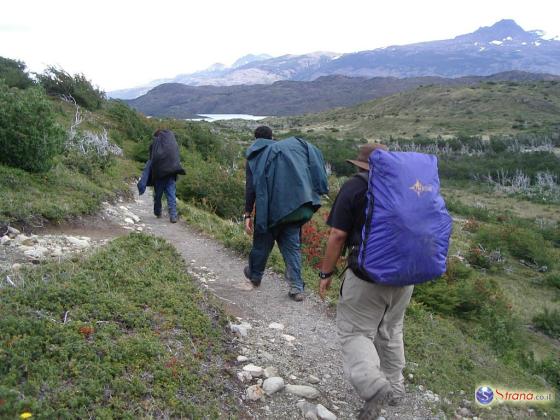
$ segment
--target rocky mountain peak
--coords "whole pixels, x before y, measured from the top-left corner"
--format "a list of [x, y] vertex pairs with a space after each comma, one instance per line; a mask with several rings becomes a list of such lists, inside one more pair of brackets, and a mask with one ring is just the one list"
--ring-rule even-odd
[[535, 40], [539, 36], [534, 32], [526, 31], [513, 20], [511, 19], [503, 19], [488, 27], [482, 27], [475, 31], [469, 34], [459, 36], [455, 38], [457, 40], [486, 43], [496, 41], [501, 42], [506, 41], [529, 42]]

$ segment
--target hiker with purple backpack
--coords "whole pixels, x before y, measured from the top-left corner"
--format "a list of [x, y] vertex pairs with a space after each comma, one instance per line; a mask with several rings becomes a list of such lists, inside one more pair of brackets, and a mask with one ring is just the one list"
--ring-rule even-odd
[[383, 406], [398, 405], [405, 395], [404, 379], [402, 371], [405, 366], [403, 335], [404, 314], [412, 296], [413, 285], [437, 278], [444, 273], [452, 223], [439, 192], [439, 182], [436, 157], [417, 153], [391, 152], [382, 144], [366, 144], [361, 147], [357, 159], [347, 161], [358, 167], [359, 173], [344, 184], [336, 198], [327, 222], [331, 229], [320, 273], [319, 293], [323, 300], [330, 287], [336, 264], [344, 249], [348, 250], [348, 265], [341, 288], [337, 309], [337, 327], [342, 349], [344, 373], [365, 403], [358, 416], [360, 420], [377, 419]]

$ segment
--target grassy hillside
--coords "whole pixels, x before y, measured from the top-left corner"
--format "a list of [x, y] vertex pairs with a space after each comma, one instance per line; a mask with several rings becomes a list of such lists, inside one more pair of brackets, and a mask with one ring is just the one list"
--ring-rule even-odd
[[318, 132], [333, 132], [371, 139], [380, 139], [392, 137], [412, 138], [416, 135], [432, 137], [441, 136], [467, 135], [510, 134], [529, 132], [545, 132], [560, 129], [560, 83], [553, 81], [522, 83], [513, 82], [499, 83], [487, 83], [466, 87], [425, 86], [411, 91], [372, 101], [353, 107], [297, 117], [270, 120], [271, 124], [278, 128], [288, 129], [293, 128]]

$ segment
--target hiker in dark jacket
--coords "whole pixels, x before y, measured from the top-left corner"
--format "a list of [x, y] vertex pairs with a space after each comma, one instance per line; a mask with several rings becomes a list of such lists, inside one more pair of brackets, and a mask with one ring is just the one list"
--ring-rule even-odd
[[162, 197], [165, 192], [168, 205], [168, 210], [171, 223], [177, 223], [176, 192], [176, 179], [178, 174], [186, 174], [180, 163], [179, 148], [173, 132], [165, 129], [161, 129], [154, 132], [153, 140], [149, 147], [149, 152], [151, 164], [151, 182], [154, 186], [154, 215], [159, 218], [162, 216]]
[[387, 149], [383, 144], [366, 144], [361, 147], [358, 159], [348, 161], [356, 166], [366, 177], [358, 175], [351, 178], [344, 184], [335, 200], [327, 222], [331, 229], [320, 273], [320, 283], [319, 292], [322, 299], [331, 285], [331, 279], [337, 262], [345, 246], [349, 250], [348, 265], [343, 283], [337, 308], [337, 326], [343, 354], [343, 365], [345, 374], [365, 403], [358, 418], [362, 420], [379, 418], [381, 408], [386, 404], [397, 405], [405, 395], [404, 380], [402, 372], [405, 365], [403, 335], [403, 322], [405, 310], [409, 303], [414, 286], [397, 287], [378, 284], [366, 280], [352, 262], [358, 259], [356, 253], [361, 239], [362, 229], [366, 221], [365, 212], [367, 203], [366, 194], [368, 189], [367, 176], [369, 169], [368, 157], [377, 148]]
[[[244, 274], [256, 288], [260, 285], [266, 263], [276, 241], [286, 264], [286, 277], [291, 283], [289, 295], [294, 301], [303, 301], [304, 284], [301, 274], [301, 226], [312, 217], [313, 213], [320, 207], [320, 195], [328, 193], [328, 185], [322, 156], [319, 150], [301, 139], [291, 138], [278, 142], [272, 141], [272, 129], [262, 125], [255, 130], [255, 141], [247, 151], [245, 206], [245, 229], [248, 235], [253, 235], [253, 245], [249, 258], [249, 265], [245, 267]], [[254, 223], [252, 215], [254, 207], [255, 211]]]

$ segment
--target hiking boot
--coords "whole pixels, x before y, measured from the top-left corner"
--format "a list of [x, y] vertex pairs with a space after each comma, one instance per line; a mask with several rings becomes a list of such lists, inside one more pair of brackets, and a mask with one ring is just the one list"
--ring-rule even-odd
[[251, 274], [249, 266], [245, 266], [243, 271], [246, 278], [252, 283], [254, 287], [259, 287], [261, 283], [261, 281], [256, 281], [251, 278]]
[[153, 214], [157, 217], [155, 218], [161, 219], [162, 218], [162, 214]]
[[388, 387], [387, 390], [383, 390], [379, 392], [373, 397], [366, 401], [358, 416], [358, 420], [376, 420], [380, 415], [382, 407], [388, 405], [393, 398], [393, 393]]
[[392, 399], [391, 397], [388, 401], [388, 404], [391, 406], [396, 406], [401, 405], [401, 404], [404, 400], [404, 396], [402, 395], [397, 395], [393, 394]]
[[289, 297], [293, 300], [297, 302], [299, 302], [303, 301], [305, 297], [303, 292], [293, 288], [289, 290]]
[[178, 216], [171, 216], [170, 219], [170, 223], [177, 223], [178, 218], [176, 217]]

